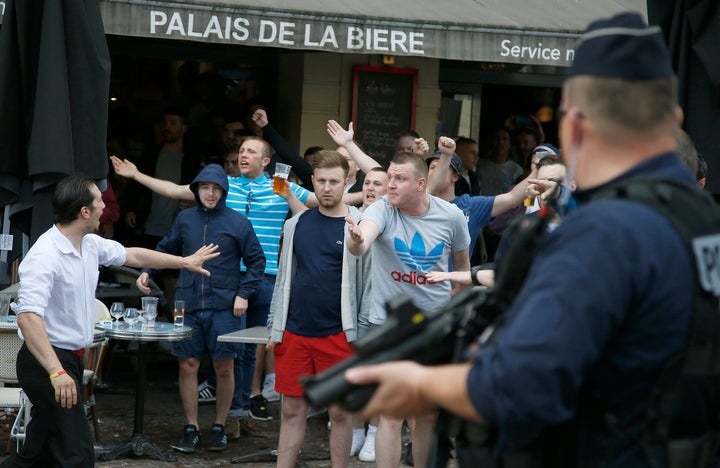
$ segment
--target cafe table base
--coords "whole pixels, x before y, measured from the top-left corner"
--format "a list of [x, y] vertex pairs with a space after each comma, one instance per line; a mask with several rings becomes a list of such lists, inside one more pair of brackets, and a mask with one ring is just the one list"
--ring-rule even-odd
[[177, 457], [171, 454], [166, 454], [159, 449], [156, 445], [148, 440], [141, 434], [135, 434], [129, 439], [116, 446], [113, 450], [106, 454], [102, 454], [97, 458], [101, 461], [110, 461], [130, 452], [137, 457], [150, 456], [155, 459], [168, 462], [173, 462], [177, 461]]
[[147, 343], [151, 341], [177, 341], [189, 338], [193, 332], [190, 327], [175, 328], [173, 324], [161, 323], [156, 323], [156, 327], [152, 329], [134, 330], [102, 327], [107, 336], [112, 338], [138, 341], [138, 374], [136, 385], [133, 435], [127, 440], [121, 443], [109, 452], [98, 457], [99, 461], [110, 461], [130, 452], [137, 457], [150, 456], [159, 460], [171, 462], [177, 461], [177, 457], [163, 453], [156, 445], [145, 438], [143, 434], [145, 397], [147, 376], [146, 371]]

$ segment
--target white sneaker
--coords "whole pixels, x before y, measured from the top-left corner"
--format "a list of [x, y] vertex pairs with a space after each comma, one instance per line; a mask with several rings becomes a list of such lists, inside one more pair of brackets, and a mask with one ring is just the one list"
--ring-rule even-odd
[[262, 394], [268, 401], [280, 401], [280, 394], [275, 391], [275, 373], [266, 375], [263, 383]]
[[262, 394], [265, 399], [269, 402], [279, 401], [280, 399], [280, 394], [275, 390], [273, 385], [273, 387], [264, 387], [262, 391]]
[[365, 432], [364, 428], [359, 428], [357, 429], [353, 429], [352, 437], [352, 441], [350, 453], [350, 457], [358, 455], [364, 444], [365, 440]]
[[376, 431], [368, 430], [363, 446], [358, 455], [359, 460], [365, 462], [375, 462], [375, 443]]

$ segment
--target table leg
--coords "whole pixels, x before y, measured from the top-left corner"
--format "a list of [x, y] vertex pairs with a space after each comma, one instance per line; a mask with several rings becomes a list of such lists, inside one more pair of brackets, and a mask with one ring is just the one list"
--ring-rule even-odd
[[136, 456], [148, 455], [159, 460], [173, 462], [178, 460], [174, 455], [166, 455], [153, 443], [146, 439], [143, 434], [145, 394], [146, 386], [146, 367], [147, 343], [143, 342], [139, 342], [138, 353], [138, 377], [136, 386], [136, 390], [133, 434], [131, 438], [121, 443], [108, 453], [100, 456], [98, 460], [105, 461], [114, 460], [120, 456], [131, 451]]

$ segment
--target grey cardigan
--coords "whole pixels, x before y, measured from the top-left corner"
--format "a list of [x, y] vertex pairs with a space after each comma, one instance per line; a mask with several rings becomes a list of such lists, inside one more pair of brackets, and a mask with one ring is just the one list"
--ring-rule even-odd
[[[362, 300], [364, 294], [369, 292], [370, 284], [369, 255], [358, 257], [351, 254], [348, 250], [344, 248], [343, 255], [341, 286], [341, 318], [343, 329], [349, 342], [357, 340], [358, 322], [367, 323], [368, 319], [370, 301]], [[271, 334], [272, 342], [281, 343], [286, 326], [292, 282], [296, 266], [294, 253], [292, 248], [295, 228], [302, 211], [285, 222], [283, 234], [283, 245], [278, 264], [278, 273], [272, 298], [267, 324]], [[356, 222], [360, 221], [362, 213], [356, 208], [349, 205], [349, 216]], [[346, 224], [345, 229], [346, 239], [348, 236], [348, 229]]]

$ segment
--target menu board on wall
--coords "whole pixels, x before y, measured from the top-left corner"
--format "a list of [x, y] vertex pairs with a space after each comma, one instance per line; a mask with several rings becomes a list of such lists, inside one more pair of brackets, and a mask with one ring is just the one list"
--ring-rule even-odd
[[394, 155], [395, 139], [400, 132], [415, 129], [415, 115], [418, 69], [400, 68], [391, 68], [359, 65], [354, 67], [352, 118], [355, 128], [355, 138], [362, 146], [365, 152], [386, 166]]

